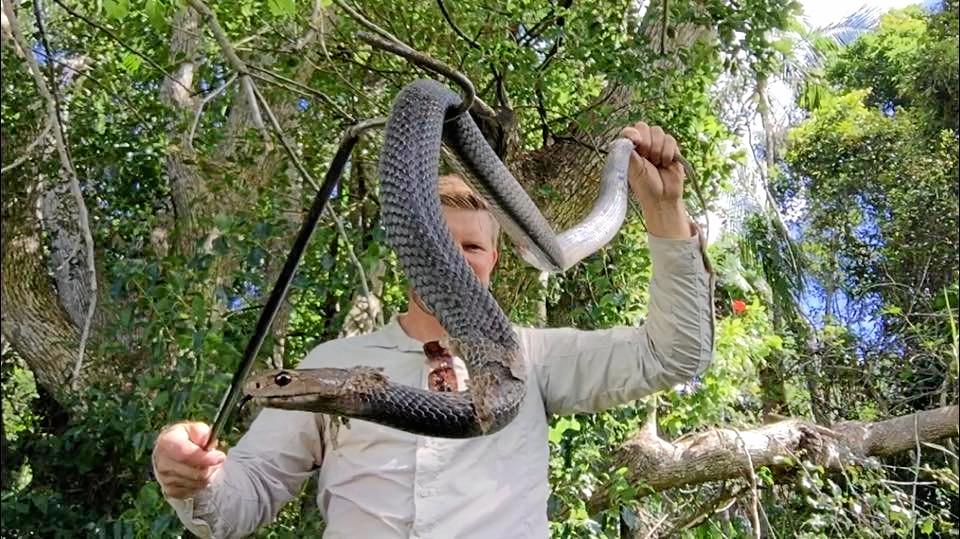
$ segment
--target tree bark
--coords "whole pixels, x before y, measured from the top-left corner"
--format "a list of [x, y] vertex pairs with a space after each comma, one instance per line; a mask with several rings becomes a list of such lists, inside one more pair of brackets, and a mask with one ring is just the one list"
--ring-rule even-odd
[[[919, 444], [957, 437], [960, 407], [953, 405], [876, 422], [845, 421], [826, 428], [802, 419], [790, 419], [743, 431], [726, 428], [720, 428], [685, 436], [671, 443], [658, 437], [651, 429], [644, 429], [620, 448], [616, 459], [618, 466], [628, 466], [630, 480], [645, 487], [640, 492], [648, 494], [682, 486], [742, 477], [761, 467], [783, 468], [799, 459], [807, 459], [830, 470], [838, 470], [845, 466], [863, 463], [870, 457], [886, 457], [914, 448]], [[592, 511], [600, 510], [607, 504], [608, 492], [602, 490], [594, 494], [589, 504]]]
[[[81, 278], [71, 282], [64, 271], [77, 242], [66, 225], [73, 215], [64, 208], [55, 191], [45, 188], [39, 171], [23, 165], [4, 176], [3, 226], [0, 236], [2, 334], [33, 371], [37, 380], [61, 405], [69, 402], [73, 392], [67, 385], [80, 341], [80, 314], [89, 300], [89, 286]], [[203, 40], [199, 14], [187, 6], [176, 14], [170, 37], [170, 51], [183, 57], [158, 89], [164, 101], [170, 108], [168, 131], [169, 137], [165, 166], [173, 210], [168, 221], [155, 230], [148, 252], [162, 257], [171, 246], [176, 254], [187, 257], [207, 248], [219, 232], [212, 227], [211, 218], [218, 211], [230, 212], [248, 202], [241, 191], [212, 197], [205, 182], [210, 174], [221, 174], [227, 166], [243, 178], [242, 187], [253, 191], [270, 183], [285, 163], [276, 151], [257, 151], [253, 164], [242, 170], [230, 161], [240, 151], [254, 152], [238, 133], [250, 126], [244, 95], [235, 98], [223, 140], [211, 158], [196, 154], [190, 141], [191, 125], [203, 99], [195, 94], [195, 71]], [[95, 343], [104, 327], [101, 318], [113, 316], [126, 299], [101, 297], [89, 342]], [[293, 230], [301, 222], [300, 181], [291, 181], [286, 194], [296, 207], [283, 214]], [[228, 273], [235, 261], [230, 257], [219, 257], [208, 292], [212, 295], [217, 281]], [[276, 108], [281, 124], [292, 119], [298, 112], [294, 97]], [[96, 372], [111, 369], [114, 362], [95, 357], [95, 350], [90, 350], [91, 359], [84, 364]], [[281, 234], [269, 247], [281, 263], [289, 240]], [[277, 317], [275, 337], [283, 338], [289, 306]], [[127, 335], [118, 335], [118, 339], [129, 338], [132, 350], [138, 346], [136, 328]], [[298, 74], [308, 78], [314, 67], [306, 62]], [[267, 272], [274, 277], [280, 264], [271, 260]], [[110, 287], [98, 286], [102, 292]], [[83, 379], [77, 389], [82, 391]]]

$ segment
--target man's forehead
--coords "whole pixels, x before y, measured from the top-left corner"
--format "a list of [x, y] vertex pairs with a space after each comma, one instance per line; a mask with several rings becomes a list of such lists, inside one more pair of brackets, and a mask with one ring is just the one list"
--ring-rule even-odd
[[496, 226], [493, 216], [489, 211], [454, 208], [444, 206], [443, 210], [449, 227], [456, 230], [460, 235], [476, 236], [489, 236]]

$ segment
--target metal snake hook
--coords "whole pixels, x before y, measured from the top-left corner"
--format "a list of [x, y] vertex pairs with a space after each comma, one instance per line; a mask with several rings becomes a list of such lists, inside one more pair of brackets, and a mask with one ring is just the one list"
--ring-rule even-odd
[[211, 432], [204, 446], [205, 451], [211, 449], [237, 406], [240, 397], [242, 385], [249, 374], [265, 337], [272, 325], [281, 304], [288, 290], [309, 240], [319, 221], [334, 189], [338, 186], [345, 166], [357, 141], [367, 131], [385, 126], [386, 118], [376, 118], [355, 124], [346, 130], [339, 147], [301, 227], [279, 275], [257, 321], [253, 334], [249, 340], [240, 363], [232, 379], [230, 387], [220, 404]]

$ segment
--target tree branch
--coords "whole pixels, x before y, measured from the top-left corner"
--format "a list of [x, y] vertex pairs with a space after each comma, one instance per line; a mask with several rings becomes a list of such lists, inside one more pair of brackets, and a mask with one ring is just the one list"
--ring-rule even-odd
[[232, 74], [224, 83], [204, 98], [198, 105], [187, 139], [187, 145], [192, 151], [193, 147], [193, 141], [198, 124], [202, 115], [202, 112], [206, 104], [224, 91], [233, 83], [237, 76], [236, 74]]
[[722, 488], [719, 494], [709, 501], [693, 511], [673, 522], [670, 529], [661, 536], [666, 537], [677, 537], [681, 532], [699, 525], [705, 521], [714, 514], [724, 511], [732, 505], [740, 495], [750, 487], [743, 485], [732, 492], [728, 492], [726, 488]]
[[[281, 144], [303, 180], [310, 184], [316, 191], [320, 191], [320, 186], [306, 169], [287, 142], [282, 127], [267, 102], [254, 85], [253, 90], [263, 106], [275, 135]], [[370, 298], [370, 288], [367, 282], [366, 275], [362, 265], [353, 252], [352, 246], [340, 220], [328, 203], [327, 208], [337, 225], [338, 233], [342, 236], [348, 250], [348, 255], [356, 267], [361, 281], [361, 285], [365, 294]], [[382, 314], [378, 311], [378, 322], [383, 326]]]
[[[631, 480], [646, 487], [640, 495], [688, 485], [742, 477], [761, 467], [785, 467], [798, 454], [829, 470], [839, 470], [848, 465], [862, 463], [873, 457], [889, 456], [917, 447], [917, 443], [928, 443], [957, 436], [960, 423], [960, 406], [953, 405], [876, 422], [845, 421], [826, 428], [802, 419], [790, 419], [743, 431], [727, 428], [719, 428], [686, 436], [671, 443], [650, 435], [650, 429], [644, 428], [620, 448], [616, 464], [628, 467]], [[607, 505], [607, 493], [602, 490], [596, 493], [587, 505], [592, 513]]]
[[240, 59], [226, 34], [220, 25], [217, 16], [206, 4], [199, 0], [187, 0], [187, 2], [205, 18], [228, 63], [234, 68], [240, 78], [242, 88], [247, 98], [251, 111], [253, 124], [263, 133], [265, 129], [263, 119], [258, 105], [254, 87], [246, 64]]
[[[126, 43], [112, 31], [74, 10], [62, 2], [62, 0], [52, 0], [59, 6], [64, 9], [67, 13], [104, 33], [124, 49], [142, 59], [148, 66], [162, 74], [167, 79], [177, 82], [163, 67], [156, 63], [153, 59], [142, 53]], [[190, 88], [184, 87], [190, 93]]]
[[344, 227], [342, 221], [332, 207], [327, 207], [337, 226], [338, 232], [343, 239], [346, 247], [348, 256], [357, 269], [368, 313], [371, 319], [375, 319], [381, 328], [384, 324], [382, 310], [376, 307], [373, 301], [374, 297], [371, 291], [366, 274], [362, 264], [357, 257], [347, 235]]
[[[446, 64], [407, 45], [402, 41], [364, 17], [342, 0], [334, 0], [336, 4], [358, 22], [376, 35], [362, 33], [358, 36], [373, 45], [398, 55], [420, 67], [441, 75], [456, 83], [467, 92], [474, 87], [466, 76]], [[479, 98], [474, 95], [472, 99], [471, 109], [474, 113], [492, 118], [497, 116], [496, 112]]]
[[[71, 384], [75, 387], [79, 377], [96, 305], [97, 290], [94, 247], [87, 210], [67, 146], [65, 132], [60, 113], [59, 99], [51, 63], [47, 63], [52, 86], [48, 87], [35, 56], [28, 51], [32, 50], [22, 33], [17, 19], [9, 2], [3, 2], [3, 8], [10, 24], [12, 35], [19, 47], [26, 52], [24, 56], [39, 93], [46, 103], [49, 121], [53, 127], [54, 138], [61, 165], [61, 169], [66, 176], [78, 213], [78, 225], [82, 233], [86, 249], [86, 269], [89, 275], [88, 292], [88, 307], [81, 333], [78, 355], [71, 378]], [[50, 57], [50, 48], [46, 38], [39, 0], [34, 0], [34, 9], [37, 26], [46, 56]]]
[[479, 44], [468, 36], [456, 25], [445, 6], [443, 0], [437, 0], [438, 6], [444, 18], [457, 35], [466, 41], [474, 49], [480, 48]]
[[[76, 388], [83, 362], [85, 350], [97, 302], [97, 280], [95, 264], [95, 248], [90, 228], [88, 212], [80, 189], [79, 182], [67, 145], [65, 129], [61, 115], [59, 94], [52, 63], [47, 62], [48, 74], [50, 81], [49, 92], [39, 86], [38, 88], [48, 101], [48, 108], [52, 108], [49, 116], [56, 120], [54, 132], [61, 164], [67, 173], [70, 190], [78, 210], [78, 224], [83, 237], [86, 249], [86, 262], [89, 281], [87, 298], [88, 304], [87, 310], [82, 326], [77, 359], [71, 375], [71, 387]], [[34, 0], [33, 4], [36, 24], [45, 55], [51, 57], [50, 48], [44, 26], [42, 8], [39, 0]], [[29, 64], [39, 72], [39, 67], [33, 55], [27, 55]], [[37, 81], [42, 84], [42, 77]]]
[[250, 66], [256, 71], [272, 77], [278, 80], [271, 80], [253, 72], [252, 76], [267, 83], [276, 85], [287, 89], [295, 93], [317, 97], [338, 114], [352, 123], [358, 122], [353, 116], [338, 106], [330, 97], [323, 93], [297, 81], [268, 70], [255, 66]]
[[666, 47], [666, 37], [669, 19], [669, 0], [663, 0], [663, 13], [661, 14], [662, 20], [662, 25], [660, 35], [659, 53], [662, 57], [665, 53]]
[[23, 154], [12, 162], [11, 163], [0, 168], [0, 173], [6, 173], [14, 169], [29, 160], [35, 148], [42, 143], [49, 134], [53, 126], [48, 115], [43, 129], [37, 137], [23, 150]]

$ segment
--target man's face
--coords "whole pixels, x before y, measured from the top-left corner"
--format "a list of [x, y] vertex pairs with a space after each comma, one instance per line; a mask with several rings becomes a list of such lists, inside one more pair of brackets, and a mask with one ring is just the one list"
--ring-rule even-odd
[[485, 285], [489, 285], [492, 272], [498, 259], [498, 253], [494, 241], [494, 225], [492, 216], [488, 212], [475, 210], [454, 208], [443, 206], [442, 209], [449, 229], [455, 242], [460, 248], [463, 255], [481, 282]]

